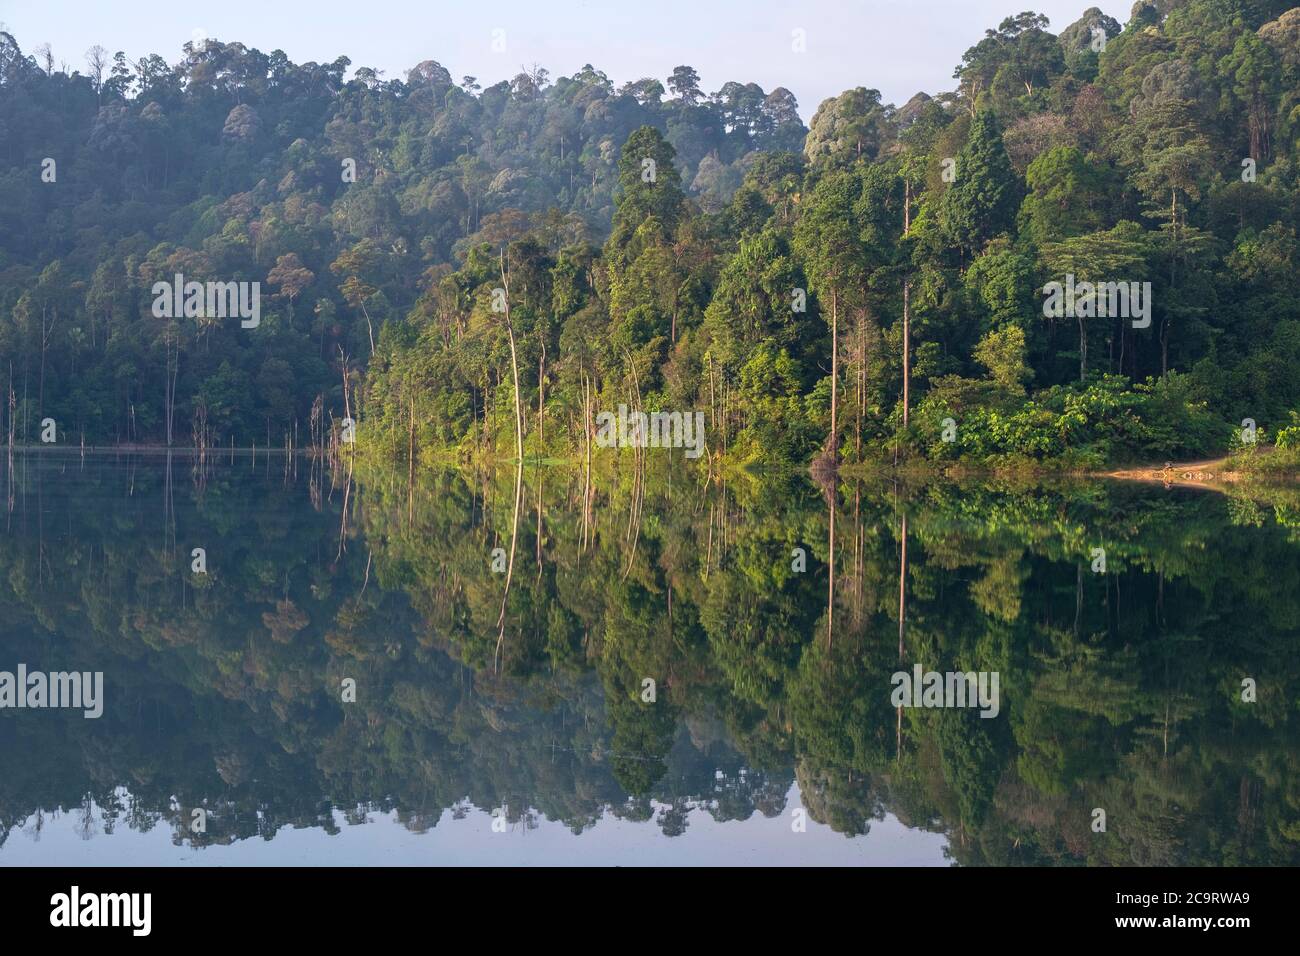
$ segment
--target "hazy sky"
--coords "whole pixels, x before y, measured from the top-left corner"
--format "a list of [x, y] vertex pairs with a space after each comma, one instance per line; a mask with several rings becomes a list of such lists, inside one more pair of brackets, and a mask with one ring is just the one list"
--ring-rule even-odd
[[[589, 61], [617, 84], [649, 75], [665, 81], [674, 66], [688, 63], [700, 73], [704, 90], [711, 93], [727, 81], [756, 82], [766, 90], [783, 85], [795, 93], [806, 121], [823, 99], [855, 86], [877, 87], [886, 101], [901, 104], [920, 89], [931, 93], [952, 88], [951, 75], [963, 52], [1005, 17], [1027, 8], [1046, 14], [1057, 33], [1097, 0], [744, 0], [495, 0], [491, 2], [428, 0], [286, 2], [282, 0], [220, 0], [207, 4], [179, 4], [172, 0], [0, 0], [0, 19], [26, 52], [49, 41], [57, 61], [84, 72], [84, 52], [96, 43], [134, 59], [152, 52], [176, 63], [184, 43], [197, 35], [242, 42], [268, 53], [279, 47], [293, 60], [327, 62], [346, 54], [356, 66], [371, 66], [390, 78], [404, 78], [406, 69], [427, 58], [441, 62], [457, 80], [470, 73], [485, 87], [537, 62], [555, 76], [571, 74]], [[1131, 3], [1105, 0], [1097, 5], [1123, 23]], [[792, 51], [792, 30], [805, 30], [806, 53]], [[493, 30], [504, 30], [505, 52], [493, 52]]]
[[314, 827], [281, 829], [272, 840], [246, 839], [197, 849], [172, 843], [173, 830], [165, 824], [141, 833], [119, 823], [111, 835], [105, 834], [102, 812], [92, 812], [91, 838], [83, 837], [80, 813], [48, 814], [37, 841], [25, 826], [19, 826], [0, 856], [4, 866], [91, 866], [112, 864], [210, 866], [322, 865], [341, 866], [461, 865], [634, 866], [644, 865], [807, 866], [952, 866], [944, 851], [947, 835], [905, 826], [892, 814], [871, 823], [870, 832], [850, 838], [810, 819], [803, 833], [791, 830], [792, 810], [803, 806], [797, 785], [790, 788], [783, 812], [770, 819], [756, 813], [747, 819], [719, 822], [702, 810], [690, 810], [687, 832], [668, 839], [655, 824], [605, 816], [592, 828], [577, 836], [563, 824], [540, 816], [534, 831], [513, 824], [507, 833], [493, 833], [491, 815], [477, 808], [458, 821], [445, 810], [435, 828], [416, 834], [398, 823], [395, 812], [366, 814], [366, 824], [348, 824], [337, 809], [333, 815], [339, 831], [333, 835]]

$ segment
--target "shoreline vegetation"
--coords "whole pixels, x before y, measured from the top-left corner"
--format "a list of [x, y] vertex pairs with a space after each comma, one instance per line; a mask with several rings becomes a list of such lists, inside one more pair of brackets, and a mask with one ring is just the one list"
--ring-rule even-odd
[[[943, 465], [921, 459], [890, 461], [886, 459], [868, 460], [829, 471], [818, 467], [820, 459], [807, 469], [792, 464], [767, 467], [759, 463], [730, 461], [720, 456], [706, 456], [691, 464], [692, 480], [725, 483], [731, 476], [805, 473], [816, 483], [824, 486], [875, 478], [892, 482], [957, 483], [986, 480], [1033, 484], [1045, 482], [1095, 479], [1199, 488], [1227, 493], [1234, 487], [1250, 494], [1274, 486], [1300, 485], [1300, 464], [1295, 456], [1268, 447], [1242, 454], [1195, 461], [1140, 465], [1104, 470], [1064, 469], [1026, 462], [980, 467], [960, 462]], [[416, 476], [453, 471], [466, 472], [522, 466], [517, 458], [466, 458], [447, 453], [401, 462], [367, 453], [365, 449], [232, 446], [220, 449], [146, 444], [106, 446], [14, 445], [8, 454], [42, 454], [91, 457], [146, 456], [206, 460], [211, 464], [250, 458], [253, 462], [292, 459], [327, 460], [334, 465], [362, 466], [396, 474], [403, 463], [412, 482]], [[592, 474], [617, 480], [622, 467], [618, 448], [595, 455], [589, 465], [582, 457], [524, 457], [522, 469], [591, 470]], [[631, 470], [644, 478], [646, 465], [633, 459]], [[660, 467], [672, 468], [671, 462], [662, 462]]]
[[[649, 416], [705, 416], [705, 470], [811, 468], [816, 479], [884, 469], [951, 474], [1100, 475], [1203, 484], [1297, 479], [1300, 450], [1300, 179], [1300, 8], [1194, 0], [1139, 2], [1124, 25], [1093, 7], [1055, 34], [1038, 13], [1010, 15], [964, 53], [951, 90], [917, 94], [900, 107], [862, 86], [823, 101], [805, 126], [793, 93], [734, 81], [709, 94], [690, 66], [618, 86], [593, 65], [560, 78], [539, 67], [486, 87], [429, 59], [395, 80], [346, 60], [303, 64], [215, 38], [185, 45], [182, 61], [106, 55], [97, 74], [68, 73], [0, 31], [0, 208], [13, 214], [0, 236], [0, 417], [9, 446], [49, 439], [72, 445], [195, 446], [200, 456], [232, 455], [234, 445], [343, 457], [355, 429], [356, 453], [412, 470], [421, 462], [593, 461], [600, 418], [624, 407]], [[184, 276], [203, 286], [249, 290], [252, 321], [155, 313], [152, 290]], [[1213, 480], [1172, 474], [1163, 464], [1216, 462]], [[636, 471], [665, 449], [629, 451]]]

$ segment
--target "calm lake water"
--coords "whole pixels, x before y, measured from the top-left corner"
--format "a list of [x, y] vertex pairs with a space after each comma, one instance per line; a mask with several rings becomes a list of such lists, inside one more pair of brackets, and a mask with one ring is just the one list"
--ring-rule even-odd
[[[331, 473], [310, 461], [236, 455], [196, 469], [189, 457], [25, 454], [0, 465], [0, 672], [103, 672], [102, 717], [87, 720], [80, 709], [0, 708], [0, 865], [479, 864], [1215, 865], [1300, 863], [1300, 499], [1293, 490], [1216, 493], [1121, 484], [895, 484], [886, 479], [843, 482], [833, 495], [796, 474], [706, 484], [697, 473], [599, 475], [528, 467], [516, 498], [515, 474]], [[921, 671], [997, 674], [996, 717], [975, 706], [896, 707], [894, 674]]]

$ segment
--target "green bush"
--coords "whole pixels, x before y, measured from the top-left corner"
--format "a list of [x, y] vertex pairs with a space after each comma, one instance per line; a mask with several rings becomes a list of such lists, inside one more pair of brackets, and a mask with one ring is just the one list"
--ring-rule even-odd
[[[1124, 377], [1110, 376], [1048, 389], [1017, 405], [998, 400], [996, 390], [978, 388], [982, 383], [946, 380], [921, 402], [917, 411], [917, 436], [927, 456], [941, 460], [968, 460], [991, 465], [1013, 457], [1045, 461], [1071, 461], [1080, 467], [1146, 458], [1200, 456], [1222, 448], [1222, 422], [1201, 404], [1190, 399], [1187, 381], [1173, 373], [1163, 381], [1131, 386]], [[943, 419], [956, 421], [955, 441], [943, 441]]]

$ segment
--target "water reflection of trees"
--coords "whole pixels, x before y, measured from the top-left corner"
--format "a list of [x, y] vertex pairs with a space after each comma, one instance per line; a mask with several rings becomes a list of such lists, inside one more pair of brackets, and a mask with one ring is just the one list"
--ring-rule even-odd
[[[1017, 488], [849, 482], [824, 493], [796, 476], [711, 482], [641, 470], [623, 478], [527, 468], [521, 496], [513, 474], [410, 476], [359, 472], [356, 483], [292, 482], [275, 466], [213, 468], [199, 493], [155, 462], [63, 463], [41, 458], [10, 471], [17, 492], [0, 555], [3, 661], [105, 671], [111, 700], [100, 721], [49, 712], [0, 718], [0, 841], [51, 812], [104, 808], [104, 828], [168, 826], [178, 842], [227, 843], [294, 825], [335, 829], [335, 818], [393, 809], [407, 828], [426, 831], [447, 811], [503, 807], [512, 824], [542, 815], [582, 832], [610, 815], [681, 833], [697, 808], [721, 820], [787, 813], [785, 795], [795, 780], [811, 817], [846, 833], [862, 833], [889, 811], [911, 825], [948, 832], [953, 856], [964, 863], [1297, 863], [1300, 831], [1293, 716], [1298, 669], [1286, 650], [1300, 628], [1295, 501], [1281, 493], [1249, 501], [1117, 487]], [[892, 708], [888, 675], [917, 661], [930, 669], [998, 670], [1002, 714]], [[489, 557], [515, 535], [516, 566], [507, 592]], [[833, 621], [827, 607], [831, 516], [836, 553]], [[190, 572], [190, 547], [207, 549], [209, 575]], [[209, 810], [206, 834], [189, 833], [190, 809]], [[1258, 680], [1258, 703], [1240, 703], [1241, 678]], [[339, 702], [342, 678], [357, 680], [357, 703]], [[1107, 809], [1108, 833], [1090, 831], [1092, 808]], [[1089, 570], [1092, 548], [1106, 549], [1106, 573]], [[808, 551], [807, 572], [791, 570], [794, 548]], [[656, 702], [643, 702], [644, 678], [655, 680]]]

